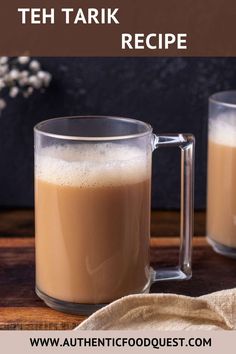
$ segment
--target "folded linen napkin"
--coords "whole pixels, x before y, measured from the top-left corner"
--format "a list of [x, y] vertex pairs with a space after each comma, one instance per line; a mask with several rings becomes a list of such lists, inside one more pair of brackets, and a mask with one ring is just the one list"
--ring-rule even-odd
[[130, 295], [117, 300], [94, 313], [86, 320], [79, 325], [76, 329], [81, 330], [141, 330], [145, 329], [166, 330], [191, 330], [198, 329], [217, 330], [224, 329], [228, 330], [232, 329], [236, 329], [236, 287], [235, 289], [225, 290], [194, 298], [180, 295], [170, 294], [150, 294]]

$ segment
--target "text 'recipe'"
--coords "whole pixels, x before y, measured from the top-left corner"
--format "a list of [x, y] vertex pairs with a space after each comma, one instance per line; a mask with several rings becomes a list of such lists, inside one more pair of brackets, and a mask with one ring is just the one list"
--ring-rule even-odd
[[[178, 49], [187, 49], [187, 33], [151, 33], [147, 34], [141, 33], [121, 33], [121, 47], [123, 50], [142, 49], [148, 49], [152, 50], [159, 49], [168, 49], [173, 46]], [[66, 25], [89, 25], [93, 24], [98, 25], [119, 25], [120, 21], [118, 17], [119, 12], [119, 8], [99, 8], [101, 9], [93, 8], [89, 8], [85, 9], [81, 8], [76, 9], [72, 8], [61, 8], [60, 11]], [[56, 12], [54, 8], [49, 9], [45, 8], [18, 8], [18, 12], [20, 15], [21, 24], [24, 25], [28, 24], [33, 25], [43, 25], [50, 24], [52, 25], [56, 23]]]

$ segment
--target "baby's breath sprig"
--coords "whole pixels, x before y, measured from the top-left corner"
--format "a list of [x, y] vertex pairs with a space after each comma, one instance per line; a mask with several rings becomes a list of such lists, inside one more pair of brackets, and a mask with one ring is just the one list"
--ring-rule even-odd
[[27, 56], [13, 57], [6, 57], [0, 56], [0, 114], [5, 109], [7, 104], [6, 97], [14, 98], [20, 95], [26, 98], [30, 97], [36, 90], [43, 90], [48, 87], [51, 81], [52, 77], [50, 73], [42, 70], [41, 67], [40, 62], [37, 60]]

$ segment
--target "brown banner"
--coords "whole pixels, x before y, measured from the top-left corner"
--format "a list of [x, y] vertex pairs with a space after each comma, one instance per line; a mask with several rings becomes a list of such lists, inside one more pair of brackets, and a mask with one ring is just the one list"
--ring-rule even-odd
[[40, 56], [236, 56], [235, 28], [236, 0], [99, 0], [9, 0], [0, 2], [0, 55], [7, 55], [11, 56], [25, 54]]

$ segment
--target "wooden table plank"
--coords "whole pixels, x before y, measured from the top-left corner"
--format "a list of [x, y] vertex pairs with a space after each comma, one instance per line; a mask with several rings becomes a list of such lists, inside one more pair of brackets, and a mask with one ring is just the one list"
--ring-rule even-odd
[[58, 312], [46, 307], [0, 307], [0, 330], [69, 330], [74, 328], [86, 318], [84, 316], [72, 315], [62, 313]]
[[[33, 209], [8, 209], [6, 210], [0, 210], [0, 236], [5, 237], [34, 236], [34, 213]], [[180, 215], [178, 211], [152, 211], [151, 226], [151, 235], [155, 237], [158, 236], [175, 236], [179, 235], [179, 231]], [[197, 211], [195, 214], [195, 224], [194, 222], [195, 235], [205, 235], [205, 212]]]
[[4, 209], [0, 210], [0, 236], [6, 237], [29, 236], [34, 236], [34, 210], [32, 209]]
[[[82, 321], [86, 317], [64, 314], [47, 308], [41, 300], [35, 295], [34, 288], [34, 240], [31, 238], [2, 238], [0, 241], [0, 329], [72, 329]], [[236, 286], [236, 261], [232, 259], [226, 258], [215, 253], [206, 242], [205, 237], [194, 237], [193, 268], [193, 276], [191, 280], [179, 282], [160, 282], [152, 286], [151, 292], [162, 293], [175, 293], [193, 296], [197, 296], [219, 290], [231, 288]], [[177, 263], [178, 258], [178, 249], [179, 239], [176, 237], [159, 237], [151, 239], [151, 259], [153, 267], [164, 266]]]

